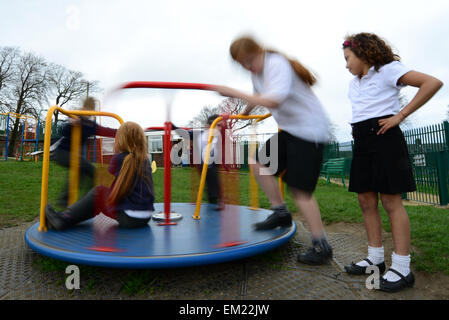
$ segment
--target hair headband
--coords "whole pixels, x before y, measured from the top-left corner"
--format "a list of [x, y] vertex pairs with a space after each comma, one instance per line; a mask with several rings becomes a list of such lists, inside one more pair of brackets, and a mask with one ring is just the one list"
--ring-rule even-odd
[[356, 47], [356, 43], [350, 40], [345, 40], [343, 43], [343, 48], [345, 48], [349, 47], [354, 48]]

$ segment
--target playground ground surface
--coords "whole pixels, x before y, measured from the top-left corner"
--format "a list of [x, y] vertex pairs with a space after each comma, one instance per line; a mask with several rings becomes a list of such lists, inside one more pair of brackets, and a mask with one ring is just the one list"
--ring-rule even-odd
[[[262, 300], [266, 301], [275, 300], [449, 300], [449, 276], [443, 273], [432, 273], [415, 271], [416, 282], [414, 287], [398, 293], [388, 293], [367, 289], [366, 284], [367, 276], [349, 276], [343, 270], [343, 266], [364, 257], [366, 253], [366, 236], [362, 223], [334, 223], [326, 226], [329, 240], [334, 250], [333, 260], [327, 265], [313, 267], [301, 264], [296, 261], [297, 254], [305, 250], [310, 243], [310, 235], [299, 214], [293, 214], [298, 227], [296, 234], [289, 243], [273, 251], [257, 256], [233, 262], [188, 268], [157, 270], [140, 270], [114, 269], [80, 266], [80, 289], [67, 290], [66, 283], [67, 278], [66, 267], [70, 264], [45, 258], [28, 248], [23, 237], [25, 232], [35, 221], [0, 230], [0, 300], [126, 300]], [[391, 261], [392, 240], [390, 232], [383, 232], [387, 266]]]
[[[139, 270], [109, 269], [80, 266], [80, 290], [67, 290], [65, 283], [67, 279], [66, 268], [69, 264], [43, 257], [29, 249], [24, 241], [25, 230], [36, 222], [40, 199], [41, 167], [40, 163], [3, 163], [0, 175], [3, 184], [2, 191], [4, 201], [0, 201], [0, 300], [40, 300], [44, 299], [65, 300], [201, 300], [324, 300], [449, 300], [449, 277], [447, 262], [447, 210], [419, 205], [413, 210], [410, 201], [406, 203], [413, 227], [412, 238], [418, 244], [412, 247], [412, 268], [416, 277], [415, 288], [392, 294], [366, 289], [366, 276], [348, 276], [343, 270], [343, 266], [366, 256], [366, 236], [355, 196], [336, 184], [325, 186], [322, 180], [317, 189], [316, 196], [321, 209], [330, 243], [334, 249], [334, 257], [330, 264], [316, 267], [299, 264], [296, 260], [297, 254], [307, 249], [311, 238], [300, 214], [295, 213], [294, 218], [298, 227], [296, 234], [288, 244], [265, 254], [233, 262], [199, 267], [162, 270]], [[181, 202], [190, 201], [191, 193], [185, 190], [192, 173], [178, 168], [175, 172], [178, 176], [172, 184], [173, 198]], [[49, 200], [54, 201], [59, 193], [61, 186], [65, 181], [65, 173], [56, 166], [51, 166], [51, 179], [49, 185]], [[386, 216], [382, 213], [384, 228], [383, 234], [387, 265], [391, 263], [392, 239]], [[247, 173], [241, 175], [240, 189], [241, 201], [248, 201]], [[161, 202], [163, 170], [158, 170], [154, 177], [158, 197], [157, 202]], [[269, 204], [264, 196], [260, 193], [260, 206], [266, 208]], [[287, 203], [291, 206], [291, 200], [287, 195]]]

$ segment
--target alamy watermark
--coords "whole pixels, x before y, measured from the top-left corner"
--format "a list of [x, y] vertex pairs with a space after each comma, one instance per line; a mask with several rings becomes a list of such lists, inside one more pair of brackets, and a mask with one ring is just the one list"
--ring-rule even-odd
[[[245, 147], [243, 143], [234, 143], [231, 138], [232, 130], [226, 129], [224, 137], [220, 130], [214, 129], [212, 132], [212, 141], [211, 143], [208, 164], [243, 165], [246, 160], [249, 165], [256, 164], [256, 152], [257, 154], [257, 162], [263, 166], [259, 173], [261, 175], [274, 175], [278, 169], [278, 137], [275, 133], [270, 139], [270, 148], [262, 148], [252, 154], [250, 149], [247, 153], [247, 159], [245, 159]], [[186, 164], [202, 165], [206, 158], [207, 148], [209, 137], [209, 130], [193, 130], [189, 131], [182, 129], [177, 129], [176, 133], [182, 138], [181, 142], [174, 144], [170, 151], [170, 155], [171, 163], [175, 165]], [[255, 141], [248, 141], [248, 145], [257, 143]], [[192, 156], [190, 156], [190, 150], [192, 150]]]
[[66, 28], [72, 31], [75, 31], [79, 29], [81, 24], [80, 14], [81, 12], [78, 6], [73, 5], [69, 5], [66, 9]]
[[379, 267], [374, 265], [371, 265], [366, 268], [365, 274], [366, 273], [371, 275], [366, 279], [365, 284], [366, 288], [370, 290], [376, 289], [380, 289], [380, 272]]
[[80, 289], [80, 270], [78, 266], [74, 265], [70, 265], [66, 267], [65, 273], [68, 274], [65, 284], [67, 289], [69, 290]]

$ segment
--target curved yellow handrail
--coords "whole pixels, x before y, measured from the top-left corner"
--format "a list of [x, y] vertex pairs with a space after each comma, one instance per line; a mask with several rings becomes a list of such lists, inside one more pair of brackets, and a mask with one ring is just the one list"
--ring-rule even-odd
[[[210, 154], [213, 137], [213, 130], [216, 127], [217, 123], [223, 120], [223, 117], [219, 116], [213, 122], [210, 127], [208, 140], [205, 157], [202, 170], [200, 183], [196, 203], [195, 214], [194, 212], [193, 218], [199, 220], [200, 218], [199, 214], [200, 212], [201, 202], [204, 191], [205, 184], [207, 171], [210, 158]], [[240, 119], [245, 120], [254, 119], [258, 119], [257, 122], [259, 122], [271, 116], [271, 114], [264, 115], [230, 115], [229, 118], [232, 119]]]
[[[124, 123], [123, 119], [119, 116], [113, 113], [93, 111], [75, 110], [65, 110], [57, 106], [53, 106], [47, 111], [46, 121], [44, 143], [42, 178], [41, 193], [40, 216], [40, 224], [38, 230], [41, 231], [47, 231], [45, 216], [45, 210], [48, 200], [48, 185], [49, 165], [50, 155], [51, 133], [52, 118], [54, 111], [58, 110], [60, 112], [68, 116], [73, 117], [82, 115], [89, 116], [95, 115], [112, 117], [118, 120], [122, 124]], [[79, 141], [81, 132], [77, 126], [75, 126], [74, 134], [72, 135], [71, 142], [73, 149], [71, 146], [71, 157], [78, 154], [79, 150], [79, 143], [75, 145], [72, 143], [74, 139]], [[71, 165], [69, 176], [71, 177], [75, 177], [75, 185], [78, 177], [75, 170], [80, 168], [79, 166]], [[73, 201], [77, 194], [69, 191], [69, 195], [72, 194], [72, 198], [68, 200]], [[75, 164], [79, 161], [78, 157], [73, 157]], [[73, 185], [69, 187], [73, 189]]]

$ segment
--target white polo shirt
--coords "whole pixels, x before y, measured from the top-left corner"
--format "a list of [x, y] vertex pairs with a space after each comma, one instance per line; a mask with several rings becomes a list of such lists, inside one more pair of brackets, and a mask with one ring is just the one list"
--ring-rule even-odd
[[278, 108], [270, 108], [269, 110], [281, 129], [295, 136], [307, 141], [324, 143], [329, 141], [329, 133], [330, 122], [322, 105], [311, 89], [294, 71], [289, 62], [283, 55], [275, 53], [265, 53], [263, 72], [260, 75], [252, 74], [252, 81], [255, 93], [259, 93], [263, 97], [273, 100], [279, 103]]
[[352, 119], [351, 123], [355, 123], [369, 119], [399, 113], [399, 91], [403, 86], [397, 83], [400, 78], [411, 70], [398, 61], [394, 61], [381, 67], [377, 73], [373, 65], [370, 69], [367, 74], [360, 79], [358, 76], [355, 76], [350, 83], [348, 96], [352, 105]]

